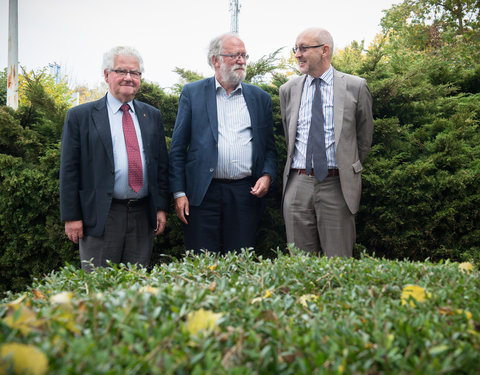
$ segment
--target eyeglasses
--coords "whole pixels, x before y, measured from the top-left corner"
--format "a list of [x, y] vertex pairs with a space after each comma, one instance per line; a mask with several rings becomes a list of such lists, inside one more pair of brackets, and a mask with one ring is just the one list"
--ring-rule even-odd
[[114, 72], [121, 77], [126, 77], [129, 73], [131, 77], [135, 79], [139, 79], [140, 78], [142, 73], [137, 71], [129, 71], [121, 69], [114, 69], [110, 71], [113, 72]]
[[249, 57], [249, 55], [245, 53], [237, 53], [235, 54], [219, 54], [219, 56], [228, 57], [234, 60], [238, 60], [240, 58], [247, 60]]
[[296, 47], [298, 46], [293, 47], [292, 50], [295, 54], [299, 51], [302, 53], [304, 53], [308, 50], [306, 49], [317, 48], [321, 47], [325, 45], [325, 43], [323, 44], [311, 46], [302, 46]]

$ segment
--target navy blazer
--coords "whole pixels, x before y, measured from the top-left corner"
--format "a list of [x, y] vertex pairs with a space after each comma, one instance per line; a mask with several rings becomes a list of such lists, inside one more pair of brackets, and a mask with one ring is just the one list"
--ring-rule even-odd
[[[201, 204], [217, 168], [218, 156], [218, 128], [215, 77], [211, 77], [185, 85], [180, 96], [178, 112], [171, 142], [170, 159], [170, 192], [177, 192], [182, 191], [186, 193], [190, 205], [197, 206]], [[258, 87], [242, 82], [242, 90], [250, 116], [252, 131], [252, 176], [256, 179], [265, 174], [271, 175], [272, 181], [276, 175], [276, 153], [273, 132], [272, 101], [269, 95]]]
[[[80, 105], [69, 110], [67, 114], [62, 134], [60, 176], [60, 207], [61, 219], [65, 221], [76, 220], [82, 220], [84, 235], [99, 237], [103, 234], [113, 195], [115, 173], [112, 140], [105, 96], [100, 100]], [[148, 178], [148, 186], [150, 217], [152, 228], [156, 228], [156, 211], [161, 210], [166, 211], [168, 207], [168, 154], [166, 146], [162, 117], [159, 110], [147, 104], [134, 100], [134, 105], [141, 131], [145, 155]]]

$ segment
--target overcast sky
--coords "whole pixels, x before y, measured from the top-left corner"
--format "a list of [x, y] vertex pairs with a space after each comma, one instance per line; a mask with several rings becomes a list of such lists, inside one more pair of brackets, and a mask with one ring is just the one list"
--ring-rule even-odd
[[[175, 66], [195, 71], [208, 77], [213, 73], [207, 63], [206, 54], [208, 43], [213, 37], [230, 30], [229, 0], [22, 0], [18, 0], [19, 44], [19, 64], [30, 70], [36, 70], [55, 62], [61, 65], [63, 73], [68, 75], [70, 84], [85, 84], [95, 88], [103, 79], [101, 68], [102, 54], [115, 45], [131, 45], [137, 48], [143, 57], [145, 65], [144, 79], [154, 82], [165, 88], [178, 82], [178, 75], [172, 72]], [[256, 60], [282, 47], [286, 47], [282, 55], [286, 57], [300, 31], [311, 26], [320, 26], [330, 30], [337, 48], [343, 48], [355, 40], [365, 40], [367, 47], [381, 29], [379, 24], [384, 10], [401, 1], [395, 0], [240, 0], [239, 33], [245, 44], [251, 59]], [[8, 12], [9, 0], [0, 0], [0, 67], [5, 68], [8, 64]]]

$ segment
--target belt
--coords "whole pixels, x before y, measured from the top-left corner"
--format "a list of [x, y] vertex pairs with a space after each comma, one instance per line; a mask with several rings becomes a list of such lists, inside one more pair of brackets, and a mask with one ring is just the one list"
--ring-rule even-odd
[[239, 179], [222, 179], [216, 178], [212, 179], [212, 182], [227, 184], [241, 181], [251, 178], [249, 177], [251, 176]]
[[135, 207], [140, 206], [146, 203], [148, 198], [149, 197], [143, 197], [145, 198], [135, 199], [118, 199], [114, 198], [112, 199], [112, 203], [116, 204], [120, 204], [129, 207]]
[[[328, 177], [337, 176], [339, 176], [339, 170], [335, 168], [333, 169], [328, 169]], [[293, 171], [299, 174], [303, 174], [307, 175], [306, 169], [298, 169], [292, 168], [291, 171]], [[313, 176], [314, 176], [314, 171], [313, 168], [310, 175]]]

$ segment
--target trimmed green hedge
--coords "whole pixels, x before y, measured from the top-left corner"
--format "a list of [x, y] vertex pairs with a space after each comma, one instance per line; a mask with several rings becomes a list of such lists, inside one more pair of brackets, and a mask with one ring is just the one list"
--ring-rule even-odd
[[[49, 374], [134, 374], [310, 374], [315, 373], [362, 374], [393, 373], [397, 374], [476, 373], [480, 372], [480, 280], [478, 270], [462, 271], [458, 263], [442, 262], [438, 264], [383, 260], [364, 255], [359, 259], [327, 259], [298, 254], [280, 255], [274, 260], [255, 258], [251, 252], [223, 257], [205, 256], [188, 256], [183, 260], [156, 267], [151, 271], [118, 267], [99, 269], [89, 275], [70, 265], [37, 282], [22, 295], [11, 295], [0, 307], [0, 343], [4, 343], [3, 352], [36, 353], [35, 368]], [[402, 294], [408, 285], [417, 285], [423, 294], [408, 298]], [[12, 347], [12, 343], [27, 345]]]

